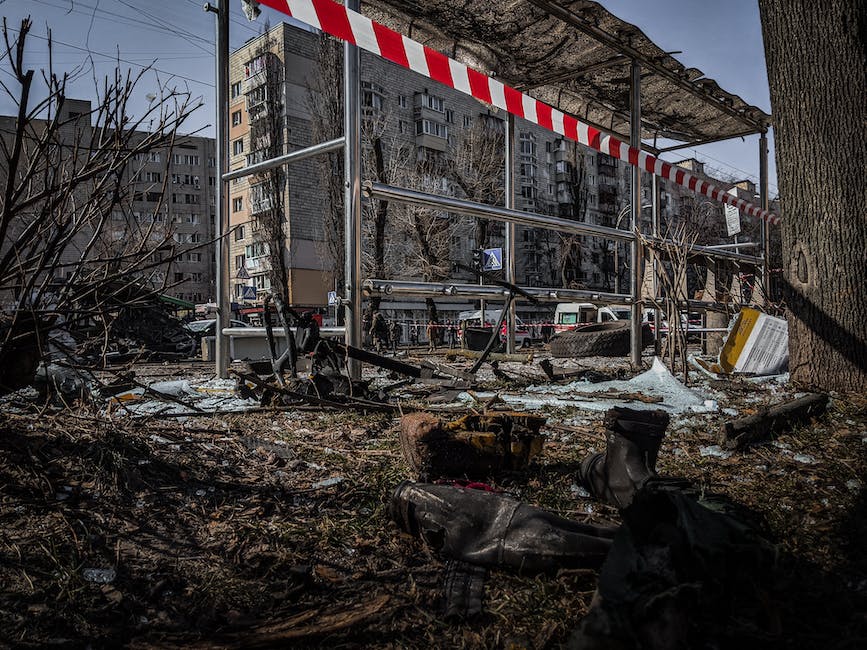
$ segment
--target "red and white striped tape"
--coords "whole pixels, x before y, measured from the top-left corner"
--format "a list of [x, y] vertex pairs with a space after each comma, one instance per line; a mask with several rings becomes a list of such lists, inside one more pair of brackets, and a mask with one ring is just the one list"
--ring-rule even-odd
[[678, 167], [674, 166], [602, 132], [557, 109], [450, 58], [331, 0], [258, 0], [263, 4], [388, 60], [575, 141], [675, 183], [719, 202], [734, 206], [749, 215], [763, 219], [770, 224], [778, 224], [781, 217], [734, 196]]

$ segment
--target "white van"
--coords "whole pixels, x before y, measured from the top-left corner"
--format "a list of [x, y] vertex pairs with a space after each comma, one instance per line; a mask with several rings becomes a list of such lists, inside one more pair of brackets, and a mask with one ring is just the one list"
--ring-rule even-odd
[[[612, 305], [598, 307], [592, 303], [558, 303], [555, 312], [554, 327], [556, 332], [571, 330], [583, 324], [602, 322], [630, 320], [631, 316], [631, 305]], [[644, 308], [642, 322], [652, 321], [654, 309]]]

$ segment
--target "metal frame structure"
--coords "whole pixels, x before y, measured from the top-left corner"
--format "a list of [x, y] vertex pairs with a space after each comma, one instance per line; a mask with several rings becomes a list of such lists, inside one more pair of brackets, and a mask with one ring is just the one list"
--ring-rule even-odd
[[[497, 286], [399, 281], [384, 279], [361, 280], [361, 195], [450, 211], [459, 214], [506, 221], [506, 280], [515, 285], [515, 224], [630, 242], [630, 294], [533, 287], [521, 289], [541, 302], [576, 300], [599, 303], [618, 302], [631, 304], [630, 360], [635, 367], [641, 363], [642, 255], [640, 243], [641, 167], [632, 166], [631, 232], [514, 209], [514, 155], [515, 117], [509, 112], [506, 125], [505, 168], [505, 207], [494, 206], [377, 183], [362, 183], [361, 168], [360, 47], [346, 41], [344, 48], [344, 137], [321, 143], [233, 172], [228, 172], [228, 36], [229, 0], [219, 0], [218, 9], [206, 4], [205, 9], [217, 13], [217, 171], [220, 181], [217, 186], [217, 287], [218, 297], [216, 359], [217, 375], [226, 377], [228, 364], [227, 340], [224, 330], [230, 316], [228, 268], [229, 256], [228, 183], [232, 180], [329, 151], [344, 148], [345, 230], [345, 283], [342, 301], [346, 314], [345, 342], [359, 348], [362, 341], [361, 323], [362, 295], [453, 296], [481, 299], [504, 299], [510, 291]], [[618, 52], [617, 60], [630, 59], [630, 144], [637, 149], [654, 150], [641, 143], [641, 76], [642, 64], [706, 101], [712, 101], [669, 70], [618, 42], [597, 28], [576, 21], [576, 16], [546, 0], [529, 0]], [[694, 246], [695, 254], [761, 266], [763, 283], [767, 286], [768, 237], [766, 224], [762, 222], [761, 258], [721, 248]], [[739, 136], [760, 132], [760, 207], [768, 210], [768, 183], [766, 126], [738, 116], [749, 129]], [[653, 243], [674, 243], [660, 237], [658, 177], [653, 182], [653, 230], [648, 239]], [[515, 345], [515, 305], [513, 300], [508, 315], [507, 350], [513, 352]], [[357, 360], [348, 360], [350, 376], [360, 378], [361, 366]], [[360, 0], [344, 0], [348, 10], [359, 11]], [[713, 309], [712, 304], [689, 301], [689, 307]], [[652, 254], [654, 271], [658, 262]]]

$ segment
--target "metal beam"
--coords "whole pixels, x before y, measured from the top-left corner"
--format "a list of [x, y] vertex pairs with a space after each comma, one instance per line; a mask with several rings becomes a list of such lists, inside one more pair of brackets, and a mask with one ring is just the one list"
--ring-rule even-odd
[[564, 232], [594, 236], [623, 241], [630, 241], [634, 239], [633, 234], [628, 231], [529, 212], [518, 211], [457, 198], [444, 196], [401, 187], [366, 181], [363, 187], [364, 194], [368, 197], [444, 210], [471, 216], [508, 222], [533, 227], [539, 227]]
[[[641, 176], [642, 172], [640, 166], [632, 166], [632, 192], [631, 209], [632, 229], [635, 236], [630, 245], [630, 292], [632, 296], [630, 330], [630, 361], [634, 369], [638, 369], [641, 365], [642, 341], [642, 300], [641, 296], [642, 266], [642, 250], [638, 237], [641, 230], [641, 209], [642, 199]], [[633, 59], [631, 66], [630, 101], [630, 145], [637, 149], [641, 149], [641, 101], [640, 97], [641, 81], [641, 65]]]
[[[594, 236], [617, 241], [633, 241], [635, 237], [631, 231], [624, 230], [580, 222], [529, 212], [517, 211], [452, 197], [448, 197], [380, 183], [366, 181], [363, 186], [363, 192], [366, 197], [422, 206], [477, 217], [491, 219], [568, 233]], [[718, 250], [695, 244], [690, 251], [695, 255], [710, 257], [756, 265], [761, 264], [761, 258], [740, 254], [725, 250]], [[648, 243], [656, 246], [679, 245], [671, 240], [652, 236], [647, 238]]]
[[761, 129], [752, 129], [750, 130], [735, 134], [705, 139], [686, 143], [674, 146], [658, 149], [658, 154], [675, 151], [682, 149], [723, 141], [739, 137], [746, 137], [761, 132]]
[[[516, 132], [514, 115], [509, 113], [506, 121], [504, 190], [505, 196], [505, 208], [511, 210], [515, 208], [515, 157], [514, 153]], [[515, 278], [516, 270], [515, 257], [516, 241], [516, 226], [514, 222], [507, 222], [505, 230], [505, 280], [512, 284], [516, 284]], [[509, 307], [509, 312], [506, 316], [506, 351], [510, 354], [514, 353], [515, 347], [515, 304], [513, 300]]]
[[290, 163], [295, 162], [320, 154], [338, 150], [343, 148], [345, 140], [343, 136], [332, 140], [307, 147], [246, 167], [223, 174], [223, 181], [229, 181], [265, 171]]
[[[363, 292], [367, 295], [377, 295], [384, 296], [397, 295], [414, 297], [484, 299], [504, 300], [510, 293], [509, 289], [494, 285], [480, 285], [456, 283], [435, 283], [380, 279], [365, 279], [362, 285]], [[598, 304], [630, 304], [631, 297], [626, 294], [557, 288], [519, 287], [540, 302], [552, 303], [565, 302], [588, 302]], [[522, 296], [516, 292], [514, 300], [522, 300]]]
[[584, 19], [567, 9], [550, 0], [529, 0], [535, 5], [615, 51], [622, 53], [634, 61], [641, 63], [645, 69], [652, 71], [718, 110], [759, 131], [765, 129], [766, 125], [745, 116], [694, 85], [693, 83], [680, 77], [678, 73], [667, 68], [629, 45], [620, 42], [602, 29]]
[[[345, 275], [344, 298], [346, 332], [345, 337], [346, 346], [362, 348], [362, 298], [360, 290], [361, 272], [361, 124], [360, 89], [360, 52], [357, 46], [345, 42], [344, 47], [344, 165], [345, 196], [344, 201]], [[347, 359], [347, 367], [350, 377], [357, 380], [361, 378], [361, 363], [355, 359]], [[346, 7], [354, 11], [359, 11], [360, 0], [346, 0]]]
[[[654, 238], [660, 237], [660, 185], [661, 179], [657, 176], [653, 175], [651, 180], [652, 184], [652, 229], [651, 233]], [[650, 256], [652, 267], [652, 272], [651, 291], [653, 296], [657, 296], [659, 292], [659, 281], [658, 256], [656, 252], [651, 249]], [[661, 313], [657, 302], [654, 306], [654, 332], [659, 332], [661, 323]], [[655, 337], [655, 354], [659, 357], [661, 350], [661, 342], [659, 337]]]
[[[767, 132], [763, 131], [760, 136], [759, 141], [759, 160], [760, 166], [759, 179], [760, 207], [765, 210], [768, 210], [769, 203], [768, 184], [768, 155]], [[769, 229], [765, 220], [760, 220], [760, 239], [762, 254], [762, 284], [764, 296], [767, 302], [770, 297], [769, 252]]]
[[623, 55], [620, 54], [603, 61], [592, 64], [577, 70], [572, 70], [555, 74], [525, 83], [514, 85], [515, 89], [525, 92], [531, 89], [551, 84], [575, 79], [589, 72], [606, 68], [613, 65], [630, 61]]
[[220, 181], [216, 183], [215, 202], [215, 232], [217, 243], [215, 247], [216, 295], [217, 304], [215, 348], [215, 372], [219, 378], [227, 378], [229, 358], [229, 339], [223, 332], [231, 320], [229, 265], [230, 254], [229, 229], [229, 183], [221, 177], [229, 165], [229, 96], [229, 0], [219, 0], [216, 8], [209, 4], [205, 4], [205, 10], [215, 14], [216, 110], [216, 138], [215, 142], [216, 176]]

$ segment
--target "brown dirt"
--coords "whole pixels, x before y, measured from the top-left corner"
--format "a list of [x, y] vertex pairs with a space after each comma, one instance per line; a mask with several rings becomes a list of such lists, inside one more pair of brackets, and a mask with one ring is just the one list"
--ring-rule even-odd
[[[398, 532], [387, 516], [387, 501], [394, 486], [412, 475], [399, 454], [397, 419], [390, 416], [311, 411], [137, 421], [79, 411], [0, 414], [0, 642], [19, 647], [303, 647], [555, 647], [565, 642], [592, 599], [597, 576], [589, 571], [530, 578], [494, 571], [486, 581], [485, 614], [470, 623], [446, 623], [441, 620], [442, 563], [419, 542]], [[769, 608], [779, 613], [779, 634], [768, 647], [864, 647], [867, 631], [867, 560], [862, 551], [867, 532], [867, 399], [837, 399], [824, 417], [770, 444], [724, 459], [700, 455], [699, 447], [715, 444], [720, 415], [679, 418], [673, 423], [660, 456], [660, 473], [685, 475], [711, 490], [722, 492], [760, 514], [780, 547], [787, 583]], [[549, 443], [529, 472], [502, 477], [497, 484], [530, 502], [583, 521], [617, 521], [616, 511], [574, 494], [575, 469], [592, 448], [601, 449], [601, 413], [591, 425], [548, 428]], [[115, 578], [101, 585], [83, 577], [87, 568], [113, 569]], [[575, 411], [546, 413], [554, 424], [575, 415]]]

